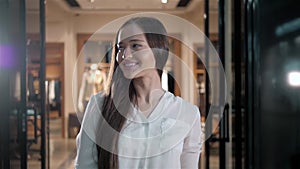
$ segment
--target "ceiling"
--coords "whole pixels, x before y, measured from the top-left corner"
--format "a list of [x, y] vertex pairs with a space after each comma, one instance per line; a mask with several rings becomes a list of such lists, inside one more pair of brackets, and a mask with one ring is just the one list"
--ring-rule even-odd
[[[161, 0], [46, 0], [47, 4], [53, 2], [68, 12], [75, 13], [94, 13], [105, 12], [103, 13], [112, 12], [150, 12], [148, 11], [155, 12], [182, 12], [194, 10], [194, 9], [199, 10], [200, 8], [204, 8], [204, 0], [170, 0], [165, 4], [162, 3]], [[39, 11], [39, 0], [26, 0], [26, 7], [31, 11]], [[210, 0], [209, 5], [210, 11], [213, 12], [218, 10], [218, 0]]]
[[132, 11], [130, 12], [138, 11], [147, 12], [145, 11], [168, 12], [188, 11], [191, 7], [198, 6], [199, 2], [201, 2], [204, 0], [168, 0], [168, 2], [164, 4], [159, 0], [47, 0], [49, 1], [53, 1], [66, 10], [70, 12], [78, 13], [93, 12], [93, 13], [98, 12], [123, 12]]
[[161, 3], [161, 0], [93, 0], [66, 0], [66, 2], [77, 1], [81, 9], [88, 9], [107, 10], [121, 10], [128, 9], [126, 10], [135, 9], [144, 9], [148, 10], [159, 9], [174, 9], [176, 8], [179, 1], [180, 0], [168, 0], [168, 3], [165, 4]]

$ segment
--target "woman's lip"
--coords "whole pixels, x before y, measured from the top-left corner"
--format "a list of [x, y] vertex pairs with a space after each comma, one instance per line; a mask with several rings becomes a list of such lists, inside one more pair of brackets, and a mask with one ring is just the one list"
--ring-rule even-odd
[[139, 62], [131, 61], [123, 61], [122, 65], [126, 67], [133, 67], [137, 65], [138, 63]]
[[137, 64], [138, 63], [125, 63], [122, 65], [129, 66], [133, 66]]

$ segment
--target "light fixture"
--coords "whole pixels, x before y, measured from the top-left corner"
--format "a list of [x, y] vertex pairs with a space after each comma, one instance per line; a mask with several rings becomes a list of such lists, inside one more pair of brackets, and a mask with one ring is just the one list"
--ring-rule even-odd
[[300, 87], [300, 72], [298, 71], [293, 71], [294, 72], [290, 72], [288, 75], [288, 81], [291, 86], [295, 86]]
[[90, 3], [94, 3], [94, 0], [90, 0]]
[[168, 3], [168, 0], [161, 0], [161, 2], [165, 4]]
[[288, 34], [292, 32], [294, 32], [300, 29], [300, 18], [296, 18], [281, 25], [276, 28], [275, 33], [278, 37], [280, 37], [284, 35]]

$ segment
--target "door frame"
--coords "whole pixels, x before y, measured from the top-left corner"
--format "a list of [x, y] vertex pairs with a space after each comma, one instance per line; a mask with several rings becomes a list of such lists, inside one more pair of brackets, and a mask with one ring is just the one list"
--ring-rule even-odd
[[[62, 138], [64, 138], [66, 137], [65, 132], [65, 111], [65, 84], [64, 79], [65, 75], [64, 68], [64, 43], [62, 42], [46, 42], [46, 67], [48, 63], [53, 64], [60, 62], [60, 75], [59, 79], [61, 83], [61, 88], [60, 92], [61, 100], [61, 107], [60, 109], [61, 113], [61, 117], [60, 117], [62, 122], [61, 127], [62, 129], [61, 134]], [[62, 57], [49, 60], [49, 58], [47, 58], [47, 54], [49, 57], [49, 53], [50, 54], [60, 55]], [[51, 49], [55, 49], [55, 52], [51, 52]], [[47, 77], [46, 78], [47, 80]]]

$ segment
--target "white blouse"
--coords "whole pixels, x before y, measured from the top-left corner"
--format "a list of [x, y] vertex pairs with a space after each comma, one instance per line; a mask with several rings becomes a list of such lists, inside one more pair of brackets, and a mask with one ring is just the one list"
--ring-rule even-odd
[[[119, 161], [119, 169], [178, 169], [182, 168], [191, 169], [197, 169], [202, 145], [202, 137], [200, 121], [200, 113], [197, 107], [185, 101], [179, 97], [175, 97], [171, 92], [165, 92], [161, 99], [152, 112], [147, 118], [136, 108], [131, 105], [132, 116], [128, 117], [120, 133], [113, 130], [106, 122], [102, 116], [101, 111], [101, 107], [103, 103], [103, 97], [100, 93], [92, 97], [87, 107], [82, 123], [81, 129], [76, 139], [77, 149], [77, 154], [75, 164], [75, 169], [97, 169], [97, 162], [98, 160], [96, 144], [107, 150], [111, 150], [112, 140], [111, 133], [118, 133], [118, 146], [117, 150]], [[104, 132], [99, 132], [99, 124], [103, 130]]]

